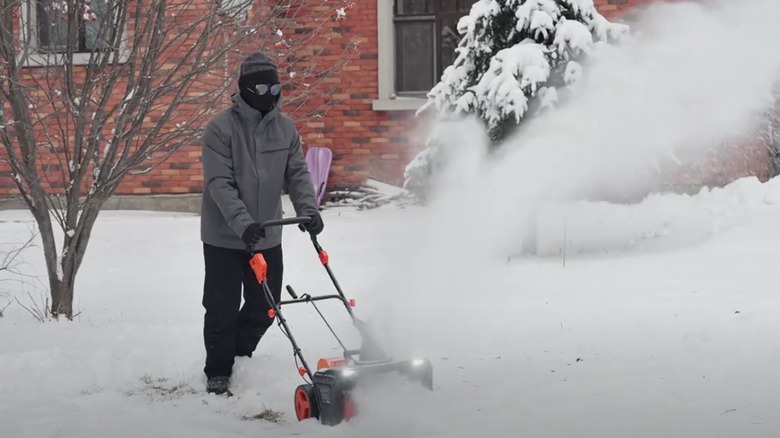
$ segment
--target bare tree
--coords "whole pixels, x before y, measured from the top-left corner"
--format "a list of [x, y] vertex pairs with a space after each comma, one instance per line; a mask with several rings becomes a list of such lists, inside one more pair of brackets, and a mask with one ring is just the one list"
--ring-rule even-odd
[[[52, 316], [72, 318], [75, 279], [101, 208], [127, 175], [149, 172], [183, 146], [197, 145], [203, 127], [228, 101], [240, 60], [249, 52], [262, 50], [280, 60], [290, 79], [286, 94], [291, 94], [286, 110], [297, 114], [318, 115], [325, 109], [295, 111], [295, 105], [306, 106], [308, 93], [327, 94], [326, 88], [333, 85], [334, 74], [348, 62], [355, 49], [348, 44], [330, 44], [330, 39], [344, 37], [337, 31], [350, 1], [344, 0], [113, 0], [0, 0], [0, 141], [3, 147], [0, 157], [36, 221], [41, 235], [50, 288]], [[341, 46], [337, 53], [317, 54]], [[300, 22], [305, 19], [308, 27], [299, 32]], [[311, 19], [311, 11], [320, 11], [319, 18]]]
[[21, 262], [19, 259], [21, 253], [32, 246], [36, 236], [34, 230], [32, 230], [28, 239], [22, 243], [6, 245], [12, 247], [6, 250], [5, 245], [0, 249], [0, 296], [5, 303], [0, 302], [0, 317], [3, 317], [3, 313], [13, 301], [10, 294], [4, 289], [4, 283], [11, 282], [24, 282], [28, 274], [23, 273], [20, 268]]

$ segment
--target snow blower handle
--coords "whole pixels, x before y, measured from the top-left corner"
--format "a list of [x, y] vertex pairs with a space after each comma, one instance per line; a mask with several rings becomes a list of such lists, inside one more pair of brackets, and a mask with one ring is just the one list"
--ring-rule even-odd
[[355, 306], [355, 299], [347, 299], [343, 291], [330, 266], [329, 254], [322, 248], [317, 239], [316, 235], [312, 234], [311, 233], [310, 238], [319, 259], [319, 260], [325, 269], [331, 281], [342, 300], [353, 321], [355, 317], [351, 308]]
[[[254, 252], [251, 246], [247, 245], [247, 249], [251, 255], [250, 264], [257, 278], [258, 282], [262, 283], [267, 281], [267, 274], [268, 268], [267, 263], [262, 254], [258, 252]], [[311, 221], [311, 217], [292, 217], [286, 218], [265, 221], [260, 224], [260, 230], [275, 226], [281, 226], [298, 224], [301, 228], [305, 224]]]
[[299, 224], [299, 228], [305, 229], [304, 224], [311, 222], [311, 218], [303, 216], [301, 217], [294, 217], [286, 218], [271, 220], [264, 222], [260, 224], [261, 229], [277, 226], [282, 226]]
[[[268, 228], [276, 226], [280, 226], [293, 225], [298, 224], [301, 229], [305, 231], [304, 224], [311, 222], [311, 217], [289, 217], [291, 218], [286, 218], [270, 220], [263, 222], [259, 224], [259, 231], [262, 231]], [[254, 255], [255, 252], [251, 246], [247, 243], [247, 250], [249, 253]]]

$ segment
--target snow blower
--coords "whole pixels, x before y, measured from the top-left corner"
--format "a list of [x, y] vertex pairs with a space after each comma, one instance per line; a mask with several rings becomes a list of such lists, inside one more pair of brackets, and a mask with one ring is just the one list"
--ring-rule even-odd
[[[268, 312], [271, 319], [276, 319], [283, 333], [291, 342], [299, 374], [306, 382], [295, 389], [293, 398], [296, 415], [299, 421], [314, 418], [325, 425], [336, 425], [344, 421], [348, 421], [357, 414], [357, 407], [350, 393], [358, 385], [362, 385], [381, 375], [394, 373], [421, 384], [427, 389], [432, 390], [433, 371], [431, 362], [427, 359], [392, 360], [381, 349], [366, 324], [356, 317], [353, 311], [355, 300], [346, 298], [330, 267], [328, 253], [320, 246], [315, 235], [310, 235], [315, 250], [337, 293], [328, 295], [298, 294], [289, 284], [286, 289], [292, 299], [275, 302], [267, 282], [267, 264], [261, 253], [253, 253], [250, 264], [265, 293], [270, 308]], [[282, 313], [282, 306], [304, 303], [311, 304], [341, 347], [343, 354], [336, 358], [322, 358], [318, 360], [316, 372], [307, 362]], [[334, 300], [341, 302], [348, 313], [361, 338], [360, 349], [348, 349], [318, 307], [317, 301]], [[261, 226], [263, 229], [274, 226], [297, 225], [304, 232], [304, 225], [311, 220], [307, 217], [294, 217], [264, 222]]]

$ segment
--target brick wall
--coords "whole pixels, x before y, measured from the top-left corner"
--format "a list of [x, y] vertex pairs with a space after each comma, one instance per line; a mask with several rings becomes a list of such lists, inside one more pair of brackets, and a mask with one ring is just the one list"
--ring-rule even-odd
[[616, 18], [620, 15], [633, 8], [651, 3], [655, 0], [594, 0], [594, 3], [601, 14], [602, 14], [607, 18], [612, 20]]
[[[402, 184], [403, 168], [423, 143], [420, 127], [425, 123], [409, 111], [394, 111], [378, 112], [372, 110], [372, 101], [378, 97], [377, 10], [375, 1], [366, 0], [354, 3], [347, 11], [347, 18], [332, 26], [329, 31], [320, 33], [319, 40], [329, 39], [327, 43], [313, 42], [305, 47], [313, 62], [324, 63], [324, 70], [329, 63], [337, 62], [336, 58], [348, 44], [358, 43], [359, 53], [340, 73], [322, 81], [331, 87], [326, 95], [314, 94], [308, 97], [306, 106], [290, 111], [290, 115], [297, 120], [305, 119], [298, 125], [305, 151], [310, 147], [325, 146], [333, 150], [334, 158], [329, 183], [330, 188], [358, 187], [368, 176], [392, 183]], [[200, 162], [200, 148], [196, 145], [176, 153], [165, 163], [147, 175], [128, 178], [118, 192], [122, 194], [199, 192], [202, 188], [202, 168]], [[295, 20], [303, 38], [315, 25], [311, 17], [333, 13], [327, 6], [315, 8]], [[316, 118], [305, 113], [316, 109]], [[278, 60], [281, 70], [285, 69], [284, 60]], [[229, 105], [227, 98], [222, 104]]]
[[[371, 101], [378, 98], [377, 49], [377, 3], [372, 0], [356, 2], [350, 14], [345, 30], [361, 43], [361, 57], [351, 65], [341, 79], [340, 97], [345, 100], [334, 107], [323, 120], [307, 124], [300, 127], [308, 146], [326, 146], [334, 149], [334, 161], [330, 182], [331, 188], [358, 185], [368, 176], [393, 184], [403, 184], [403, 169], [409, 161], [424, 145], [425, 127], [428, 121], [423, 117], [416, 117], [413, 111], [373, 111]], [[595, 4], [601, 13], [612, 20], [624, 14], [626, 19], [631, 19], [630, 12], [655, 0], [595, 0]]]
[[754, 133], [750, 133], [724, 141], [720, 144], [694, 155], [676, 157], [685, 163], [681, 165], [675, 162], [662, 163], [661, 170], [663, 178], [662, 188], [682, 192], [696, 192], [700, 187], [705, 186], [717, 187], [727, 185], [735, 179], [741, 177], [755, 177], [761, 181], [766, 181], [773, 176], [773, 167], [770, 141], [765, 132], [768, 125], [756, 127]]
[[[68, 154], [74, 151], [76, 120], [96, 113], [96, 102], [103, 98], [101, 80], [92, 81], [91, 103], [86, 103], [85, 116], [78, 115], [78, 106], [87, 100], [82, 93], [87, 68], [78, 64], [73, 67], [73, 103], [67, 98], [66, 74], [63, 65], [39, 65], [32, 67], [23, 67], [20, 80], [26, 90], [33, 135], [37, 145], [37, 162], [43, 188], [49, 192], [61, 193], [70, 182]], [[127, 177], [116, 192], [120, 194], [177, 193], [197, 192], [201, 190], [203, 178], [199, 166], [199, 147], [193, 145], [176, 154], [167, 162], [152, 172]], [[197, 39], [199, 27], [193, 32], [192, 24], [212, 9], [208, 2], [195, 1], [181, 6], [177, 12], [179, 21], [172, 23], [162, 47], [191, 47]], [[93, 130], [88, 120], [83, 132], [85, 138], [99, 138], [98, 147], [102, 157], [107, 139], [113, 136], [121, 109], [109, 114], [105, 124]], [[168, 105], [172, 102], [173, 96], [164, 96], [155, 102], [162, 107], [158, 110], [149, 112], [137, 129], [140, 135], [132, 141], [131, 150], [135, 151], [147, 132], [156, 127]], [[169, 122], [159, 132], [164, 137], [170, 128], [208, 107], [206, 99], [194, 97], [192, 101], [180, 104]], [[104, 108], [110, 112], [124, 101], [127, 87], [126, 71], [118, 75], [112, 74], [110, 65], [103, 70], [110, 76], [115, 76], [116, 82]], [[18, 190], [10, 175], [11, 168], [7, 161], [8, 153], [4, 147], [0, 147], [0, 196], [18, 194]], [[176, 65], [182, 61], [182, 54], [170, 50], [164, 51], [151, 82], [155, 85], [165, 76], [175, 71]], [[214, 89], [220, 74], [197, 74], [187, 96], [200, 96], [199, 87]], [[13, 113], [9, 101], [3, 101], [4, 118], [9, 125], [4, 128], [14, 142], [18, 125], [13, 124]], [[86, 194], [91, 184], [92, 165], [91, 161], [81, 184], [81, 192]], [[134, 16], [135, 3], [131, 0], [126, 7], [130, 10], [126, 29], [133, 29], [135, 25]], [[20, 12], [17, 8], [14, 15], [14, 31], [18, 37], [20, 30]], [[104, 79], [98, 72], [93, 78]], [[205, 26], [201, 20], [196, 26]], [[136, 73], [142, 68], [137, 64]], [[140, 172], [143, 165], [135, 169]], [[7, 72], [0, 69], [0, 75]], [[221, 41], [216, 35], [217, 44]]]
[[[326, 92], [311, 94], [305, 106], [291, 112], [292, 117], [302, 120], [298, 126], [306, 149], [315, 146], [326, 146], [334, 151], [334, 159], [329, 186], [333, 188], [357, 186], [368, 176], [399, 185], [403, 179], [403, 168], [424, 142], [425, 119], [415, 117], [413, 111], [372, 111], [372, 101], [378, 98], [377, 3], [372, 0], [362, 0], [351, 5], [346, 19], [329, 24], [324, 33], [308, 42], [302, 56], [312, 63], [322, 63], [325, 71], [329, 63], [334, 63], [348, 44], [359, 43], [359, 56], [338, 74], [325, 73], [317, 79], [331, 88]], [[150, 194], [197, 193], [202, 190], [203, 178], [200, 160], [200, 146], [196, 144], [182, 149], [169, 158], [166, 162], [147, 174], [127, 177], [116, 192], [119, 194]], [[652, 2], [654, 0], [594, 0], [598, 9], [611, 20], [623, 15], [630, 19], [632, 9]], [[312, 17], [334, 13], [327, 7], [320, 7], [296, 18], [298, 38], [307, 38], [318, 25]], [[743, 173], [749, 169], [764, 168], [761, 146], [756, 146], [744, 166], [731, 165], [732, 172]], [[15, 193], [14, 184], [4, 177], [0, 182], [0, 195]], [[220, 109], [228, 106], [230, 96], [226, 95], [214, 108]], [[57, 174], [60, 163], [50, 163], [52, 174]], [[720, 172], [725, 167], [707, 166], [709, 172]], [[0, 162], [0, 172], [8, 170]], [[279, 60], [284, 71], [285, 60]]]
[[359, 43], [360, 59], [353, 60], [338, 79], [338, 86], [335, 91], [337, 100], [323, 119], [309, 122], [299, 127], [306, 147], [325, 146], [333, 149], [334, 159], [330, 181], [330, 187], [357, 186], [368, 176], [396, 183], [400, 182], [399, 171], [409, 159], [408, 146], [414, 137], [410, 134], [417, 123], [409, 112], [376, 112], [372, 110], [372, 101], [378, 97], [377, 1], [365, 0], [354, 4], [341, 30]]
[[[373, 13], [366, 11], [364, 2], [358, 2], [346, 11], [347, 19], [333, 20], [335, 11], [331, 4], [299, 0], [289, 3], [296, 14], [287, 21], [294, 24], [284, 30], [297, 47], [294, 60], [268, 53], [279, 64], [280, 78], [287, 81], [283, 99], [298, 101], [301, 95], [306, 94], [305, 103], [301, 105], [283, 104], [283, 110], [297, 121], [305, 151], [314, 146], [325, 146], [333, 149], [334, 157], [330, 187], [358, 186], [369, 175], [392, 175], [406, 157], [391, 149], [393, 141], [397, 144], [406, 140], [394, 135], [385, 122], [376, 119], [376, 114], [370, 114], [371, 101], [376, 95], [376, 15], [375, 2]], [[203, 178], [200, 145], [193, 145], [176, 153], [165, 163], [146, 175], [128, 178], [118, 191], [119, 194], [145, 194], [200, 193], [203, 187]], [[236, 57], [231, 73], [236, 77], [242, 54]], [[220, 103], [223, 109], [232, 104], [228, 93]], [[241, 49], [247, 55], [256, 49], [251, 44]], [[306, 71], [305, 78], [298, 74], [291, 79], [289, 73]], [[349, 48], [356, 44], [359, 52], [355, 53]], [[378, 148], [382, 143], [391, 147]], [[392, 120], [394, 115], [390, 113], [387, 118]]]
[[[296, 17], [274, 14], [274, 25], [279, 25], [291, 42], [291, 47], [273, 49], [283, 75], [294, 71], [299, 76], [285, 91], [291, 98], [302, 98], [304, 89], [310, 91], [308, 104], [294, 114], [304, 119], [321, 117], [331, 100], [327, 85], [340, 82], [333, 67], [343, 47], [353, 39], [340, 28], [343, 22], [334, 20], [336, 13], [332, 6], [335, 2], [295, 0], [285, 2], [285, 11], [295, 11]], [[48, 99], [47, 95], [66, 88], [58, 81], [63, 75], [56, 67], [24, 68], [22, 80], [33, 89], [33, 101], [40, 114], [40, 121], [34, 121], [33, 131], [40, 146], [38, 162], [46, 190], [60, 192], [67, 183], [67, 161], [63, 152], [63, 140], [59, 134], [63, 124], [73, 124], [72, 119], [65, 107], [65, 98]], [[114, 193], [122, 195], [200, 193], [203, 187], [203, 175], [201, 161], [201, 145], [196, 141], [173, 154], [165, 162], [148, 172], [127, 176]], [[227, 74], [235, 78], [242, 58], [259, 47], [276, 47], [273, 40], [269, 44], [269, 34], [273, 35], [273, 29], [267, 29], [257, 34], [262, 41], [250, 41], [243, 47], [236, 48], [228, 56], [233, 60], [225, 66], [214, 66], [219, 71], [213, 77], [218, 84], [221, 75]], [[205, 109], [214, 113], [229, 106], [232, 91], [236, 89], [234, 80], [232, 89], [216, 101], [202, 102], [196, 106], [182, 104], [177, 110], [168, 126], [181, 123], [194, 111]], [[170, 25], [190, 23], [192, 17], [202, 18], [212, 7], [208, 0], [194, 0], [177, 13], [178, 20]], [[3, 147], [0, 151], [0, 196], [18, 194], [16, 185], [10, 177], [10, 168], [3, 160], [7, 153]], [[152, 111], [144, 121], [143, 129], [153, 127], [166, 107]], [[122, 79], [114, 89], [116, 93], [109, 98], [109, 108], [124, 99]], [[169, 63], [179, 62], [181, 53], [166, 53], [166, 65], [159, 67], [163, 72]], [[211, 78], [199, 77], [194, 87], [200, 86], [217, 89]], [[111, 136], [113, 118], [101, 128], [101, 138]], [[83, 81], [85, 67], [74, 67], [76, 85]], [[172, 39], [180, 35], [174, 28], [165, 36]], [[4, 113], [9, 120], [12, 111], [5, 101]], [[175, 43], [173, 47], [188, 47], [189, 38], [182, 43]], [[17, 10], [14, 31], [19, 32], [19, 14]], [[270, 7], [256, 13], [267, 18]], [[72, 126], [64, 130], [72, 136]], [[294, 21], [295, 27], [284, 25]], [[131, 21], [127, 29], [134, 28]], [[310, 7], [314, 4], [326, 6]], [[215, 47], [221, 47], [218, 40]], [[223, 35], [214, 38], [227, 38]], [[323, 44], [332, 46], [323, 48]]]
[[[309, 145], [327, 145], [337, 151], [331, 182], [335, 186], [359, 184], [363, 176], [369, 176], [394, 184], [402, 184], [404, 167], [424, 143], [424, 130], [426, 120], [415, 116], [413, 111], [395, 111], [377, 112], [371, 110], [371, 100], [378, 97], [376, 52], [377, 46], [375, 26], [377, 14], [375, 1], [360, 2], [352, 14], [349, 27], [352, 33], [358, 35], [363, 44], [362, 62], [353, 64], [352, 73], [342, 78], [346, 96], [351, 96], [350, 104], [342, 111], [337, 111], [318, 124], [317, 128], [326, 134], [309, 133], [312, 127], [304, 127]], [[764, 179], [768, 176], [769, 156], [765, 143], [755, 136], [748, 139], [730, 143], [722, 148], [719, 154], [705, 157], [703, 161], [669, 173], [669, 184], [687, 186], [699, 184], [723, 184], [740, 176], [757, 176]], [[630, 23], [634, 19], [635, 12], [657, 0], [594, 0], [598, 10], [610, 20], [624, 20]], [[345, 90], [359, 90], [350, 94]]]
[[[377, 52], [377, 3], [372, 0], [356, 2], [348, 20], [347, 31], [361, 42], [361, 59], [355, 62], [341, 78], [341, 96], [345, 101], [332, 110], [324, 120], [300, 127], [308, 146], [326, 146], [334, 149], [334, 163], [330, 180], [331, 187], [359, 185], [367, 175], [397, 185], [403, 184], [403, 169], [416, 152], [423, 148], [426, 119], [415, 116], [413, 111], [372, 111], [371, 102], [378, 97]], [[595, 0], [595, 4], [601, 13], [611, 19], [655, 0]]]
[[[354, 51], [348, 49], [355, 43], [361, 43], [366, 39], [360, 34], [352, 34], [352, 21], [336, 20], [336, 11], [331, 3], [302, 0], [288, 0], [284, 3], [289, 5], [287, 18], [278, 16], [273, 23], [280, 26], [292, 49], [265, 52], [278, 64], [281, 80], [285, 82], [284, 101], [295, 101], [283, 105], [283, 110], [300, 122], [298, 125], [305, 148], [315, 145], [323, 145], [333, 148], [338, 161], [354, 148], [346, 147], [340, 149], [335, 146], [343, 139], [334, 137], [335, 128], [324, 123], [354, 110], [352, 99], [367, 91], [359, 82], [346, 88], [343, 78], [352, 76], [352, 72], [359, 71], [372, 60], [352, 59]], [[200, 193], [203, 188], [203, 171], [201, 161], [201, 144], [196, 144], [184, 148], [171, 156], [168, 160], [148, 174], [128, 178], [118, 190], [118, 194], [163, 194]], [[250, 42], [234, 51], [228, 74], [235, 78], [230, 92], [225, 94], [216, 108], [221, 110], [231, 105], [231, 94], [237, 91], [237, 76], [242, 58], [262, 47], [274, 46], [267, 43], [268, 32], [264, 31], [258, 37], [265, 40], [259, 43]], [[341, 165], [348, 168], [335, 170], [334, 181], [360, 181], [361, 175], [341, 175], [342, 171], [351, 172], [356, 166]], [[254, 13], [261, 15], [270, 13], [267, 8]], [[350, 17], [355, 15], [349, 10]]]

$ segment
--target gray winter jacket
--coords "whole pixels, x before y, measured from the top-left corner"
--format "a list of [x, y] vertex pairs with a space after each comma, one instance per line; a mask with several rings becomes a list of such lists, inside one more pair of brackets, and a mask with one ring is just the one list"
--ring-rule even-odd
[[[214, 246], [236, 249], [247, 249], [240, 237], [252, 222], [261, 222], [282, 217], [281, 195], [284, 187], [288, 189], [297, 216], [309, 216], [317, 211], [313, 186], [303, 154], [298, 132], [292, 120], [280, 111], [281, 99], [272, 111], [264, 117], [250, 106], [236, 93], [233, 97], [233, 106], [220, 113], [206, 126], [203, 139], [204, 186], [201, 219], [201, 241]], [[263, 250], [281, 244], [282, 236], [281, 226], [266, 229], [266, 237], [256, 244], [255, 250]]]

